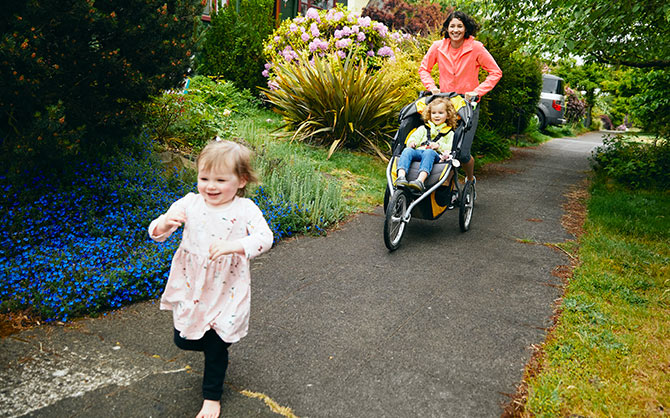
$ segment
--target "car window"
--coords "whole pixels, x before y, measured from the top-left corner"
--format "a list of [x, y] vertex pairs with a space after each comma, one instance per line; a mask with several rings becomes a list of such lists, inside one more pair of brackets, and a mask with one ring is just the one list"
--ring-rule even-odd
[[563, 79], [547, 78], [543, 78], [543, 84], [542, 91], [546, 93], [559, 94], [563, 95]]

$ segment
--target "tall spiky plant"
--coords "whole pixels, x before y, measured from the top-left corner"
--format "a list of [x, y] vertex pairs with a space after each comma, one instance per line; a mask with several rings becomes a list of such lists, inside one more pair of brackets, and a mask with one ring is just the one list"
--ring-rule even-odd
[[371, 149], [384, 159], [382, 144], [389, 145], [386, 139], [393, 128], [392, 123], [396, 114], [399, 87], [397, 81], [389, 79], [383, 69], [377, 72], [370, 72], [364, 62], [354, 59], [351, 53], [343, 60], [336, 56], [316, 57], [310, 62], [304, 57], [291, 63], [280, 64], [276, 69], [276, 78], [271, 89], [264, 89], [264, 93], [284, 120], [284, 127], [291, 133], [292, 139], [329, 147], [328, 158], [339, 146], [354, 149]]

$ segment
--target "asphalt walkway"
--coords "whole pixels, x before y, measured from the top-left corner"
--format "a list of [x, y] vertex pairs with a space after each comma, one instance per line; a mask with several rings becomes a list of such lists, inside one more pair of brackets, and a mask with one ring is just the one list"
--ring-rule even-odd
[[[222, 417], [258, 417], [296, 414], [300, 417], [497, 417], [522, 377], [523, 369], [531, 354], [530, 346], [543, 342], [561, 280], [551, 272], [568, 262], [566, 255], [543, 244], [573, 239], [560, 225], [566, 191], [587, 176], [589, 151], [601, 142], [600, 134], [590, 134], [575, 138], [556, 139], [536, 148], [515, 150], [516, 158], [490, 168], [488, 177], [480, 177], [471, 231], [460, 233], [456, 209], [435, 221], [411, 220], [399, 250], [389, 254], [383, 243], [383, 211], [361, 215], [326, 237], [307, 237], [285, 242], [253, 261], [251, 334], [230, 348], [230, 362], [222, 404]], [[172, 344], [171, 312], [159, 311], [157, 303], [148, 302], [134, 305], [101, 318], [80, 320], [65, 326], [44, 326], [0, 339], [0, 416], [69, 417], [194, 417], [200, 407], [201, 354], [181, 351]]]

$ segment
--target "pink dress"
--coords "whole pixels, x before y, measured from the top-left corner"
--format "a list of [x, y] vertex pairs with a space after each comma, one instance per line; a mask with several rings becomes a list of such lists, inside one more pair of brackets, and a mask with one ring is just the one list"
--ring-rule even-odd
[[[270, 249], [273, 242], [273, 235], [259, 208], [250, 199], [235, 197], [232, 202], [221, 208], [209, 207], [200, 194], [190, 193], [173, 204], [184, 209], [186, 214], [182, 240], [173, 258], [168, 281], [160, 302], [160, 309], [173, 311], [174, 326], [183, 338], [195, 340], [202, 337], [207, 330], [212, 329], [226, 342], [235, 343], [247, 334], [250, 310], [250, 284], [249, 259]], [[213, 261], [208, 259], [210, 245], [220, 240], [238, 240], [242, 243], [245, 254], [224, 255]], [[168, 238], [177, 227], [160, 236], [152, 235], [161, 216], [150, 223], [149, 234], [153, 240], [161, 242]]]

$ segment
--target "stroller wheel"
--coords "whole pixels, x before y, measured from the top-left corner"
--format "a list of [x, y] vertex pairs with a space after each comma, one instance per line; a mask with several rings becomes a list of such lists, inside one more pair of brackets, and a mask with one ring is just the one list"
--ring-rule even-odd
[[463, 188], [462, 195], [460, 199], [459, 216], [459, 225], [462, 232], [465, 232], [469, 230], [472, 218], [472, 214], [474, 209], [475, 193], [474, 185], [471, 182], [467, 181]]
[[396, 190], [391, 198], [387, 207], [384, 228], [384, 239], [386, 247], [392, 251], [398, 248], [404, 232], [406, 222], [403, 219], [408, 206], [408, 197], [406, 192], [402, 190]]

